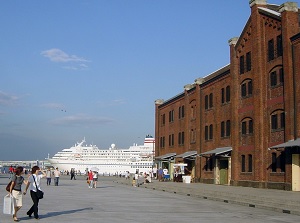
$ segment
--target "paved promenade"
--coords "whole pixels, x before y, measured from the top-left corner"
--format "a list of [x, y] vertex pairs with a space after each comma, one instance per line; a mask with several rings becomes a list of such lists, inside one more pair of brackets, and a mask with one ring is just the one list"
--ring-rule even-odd
[[[242, 205], [250, 207], [264, 209], [284, 213], [292, 214], [300, 216], [300, 192], [287, 191], [271, 189], [264, 189], [245, 187], [228, 186], [222, 185], [217, 185], [198, 183], [192, 183], [188, 184], [168, 181], [160, 182], [158, 180], [154, 180], [151, 184], [143, 184], [139, 187], [167, 192], [184, 195], [197, 198], [213, 200], [227, 203], [236, 204]], [[116, 178], [115, 182], [123, 184], [130, 184], [131, 181], [120, 178]]]
[[[188, 184], [168, 182], [156, 182], [138, 187], [132, 187], [130, 181], [123, 178], [111, 177], [101, 177], [97, 189], [89, 189], [83, 176], [71, 181], [69, 176], [62, 176], [58, 187], [52, 185], [46, 187], [46, 181], [42, 182], [42, 188], [45, 192], [45, 198], [40, 201], [39, 210], [40, 220], [31, 219], [26, 216], [26, 212], [30, 207], [32, 203], [31, 199], [27, 194], [23, 199], [23, 206], [18, 215], [20, 222], [34, 222], [59, 223], [65, 222], [80, 223], [96, 223], [100, 222], [109, 223], [176, 223], [189, 222], [214, 223], [218, 222], [227, 223], [259, 223], [263, 222], [267, 223], [300, 222], [300, 216], [291, 209], [293, 203], [297, 203], [300, 208], [298, 192], [274, 191], [274, 197], [266, 190], [197, 184]], [[262, 196], [262, 200], [267, 199], [276, 202], [282, 198], [278, 208], [266, 208], [264, 205], [256, 203], [254, 197], [259, 197]], [[0, 209], [3, 209], [3, 198], [6, 194], [5, 187], [8, 182], [7, 176], [0, 175], [0, 196], [2, 200], [0, 203]], [[13, 222], [11, 215], [4, 215], [1, 210], [0, 219], [0, 223], [4, 223]], [[253, 197], [249, 206], [245, 203]], [[283, 213], [280, 209], [284, 210], [293, 214]], [[280, 195], [279, 199], [273, 198]]]

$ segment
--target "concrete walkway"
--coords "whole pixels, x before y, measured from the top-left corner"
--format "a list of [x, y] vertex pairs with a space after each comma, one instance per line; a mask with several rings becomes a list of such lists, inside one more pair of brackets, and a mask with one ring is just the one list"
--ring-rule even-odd
[[[273, 211], [291, 214], [300, 215], [300, 192], [287, 191], [271, 189], [264, 189], [245, 187], [218, 185], [198, 183], [186, 183], [167, 181], [160, 182], [157, 180], [153, 180], [153, 182], [148, 184], [143, 184], [139, 186], [145, 188], [152, 190], [157, 190], [162, 191], [194, 197], [224, 202], [227, 203], [237, 204], [255, 208], [260, 208]], [[121, 184], [131, 185], [131, 181], [123, 178], [116, 178], [114, 181]]]
[[[72, 223], [149, 223], [180, 223], [184, 222], [199, 223], [214, 223], [218, 222], [225, 223], [285, 223], [289, 223], [300, 222], [300, 215], [294, 215], [292, 209], [288, 209], [285, 203], [289, 200], [296, 201], [298, 196], [298, 192], [274, 191], [273, 195], [265, 193], [262, 199], [262, 204], [255, 203], [259, 200], [259, 195], [258, 191], [267, 192], [267, 190], [263, 190], [250, 188], [240, 188], [198, 184], [188, 184], [168, 182], [160, 182], [156, 181], [150, 184], [141, 185], [140, 187], [131, 187], [131, 181], [123, 178], [111, 177], [100, 177], [98, 186], [94, 189], [89, 189], [84, 176], [78, 176], [76, 180], [70, 180], [70, 176], [62, 176], [58, 186], [46, 186], [46, 180], [43, 178], [42, 188], [45, 193], [45, 197], [40, 201], [39, 208], [40, 221], [27, 217], [26, 213], [32, 204], [29, 194], [23, 197], [23, 206], [17, 215], [21, 222]], [[270, 207], [266, 210], [263, 202], [264, 198], [272, 199], [282, 193], [282, 201], [276, 209]], [[7, 176], [0, 175], [0, 194], [1, 200], [7, 194], [5, 187], [9, 181]], [[3, 200], [0, 203], [0, 223], [8, 223], [13, 222], [12, 216], [2, 214]], [[281, 210], [279, 213], [272, 210]], [[246, 201], [252, 199], [248, 204]], [[293, 196], [293, 200], [288, 198]], [[282, 210], [286, 210], [284, 214]]]

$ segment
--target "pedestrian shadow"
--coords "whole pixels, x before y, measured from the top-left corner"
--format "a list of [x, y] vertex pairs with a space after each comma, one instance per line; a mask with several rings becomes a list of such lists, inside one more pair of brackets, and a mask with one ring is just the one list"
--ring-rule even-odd
[[114, 186], [97, 186], [96, 189], [99, 188], [105, 188], [116, 187]]
[[63, 215], [73, 214], [73, 213], [89, 210], [93, 210], [93, 207], [86, 207], [88, 208], [84, 208], [78, 209], [70, 210], [55, 212], [49, 212], [46, 214], [40, 215], [41, 218], [47, 218]]

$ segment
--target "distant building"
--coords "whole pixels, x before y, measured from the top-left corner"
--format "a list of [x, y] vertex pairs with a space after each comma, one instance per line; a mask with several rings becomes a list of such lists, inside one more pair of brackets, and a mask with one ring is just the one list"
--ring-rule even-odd
[[159, 167], [168, 167], [171, 172], [175, 163], [187, 163], [187, 171], [195, 182], [265, 188], [273, 188], [287, 190], [300, 191], [300, 66], [300, 28], [299, 21], [300, 15], [297, 3], [287, 2], [281, 5], [268, 4], [265, 0], [249, 0], [251, 14], [242, 31], [240, 37], [229, 39], [230, 64], [202, 78], [198, 78], [191, 84], [185, 85], [183, 92], [165, 101], [161, 99], [155, 100], [155, 135], [156, 149], [155, 154]]

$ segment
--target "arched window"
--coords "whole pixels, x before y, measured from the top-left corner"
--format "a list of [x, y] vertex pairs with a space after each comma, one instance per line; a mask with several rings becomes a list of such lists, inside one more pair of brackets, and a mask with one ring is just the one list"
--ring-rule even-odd
[[285, 128], [285, 114], [283, 110], [277, 110], [271, 113], [271, 129], [272, 131], [281, 130]]
[[253, 119], [248, 117], [249, 118], [244, 118], [241, 122], [241, 134], [244, 135], [249, 135], [253, 134]]
[[278, 86], [282, 86], [284, 82], [284, 74], [282, 66], [278, 66], [274, 68], [270, 71], [270, 87], [273, 88]]
[[253, 91], [252, 81], [251, 79], [248, 79], [244, 80], [241, 84], [241, 97], [244, 98], [252, 96], [252, 89]]

